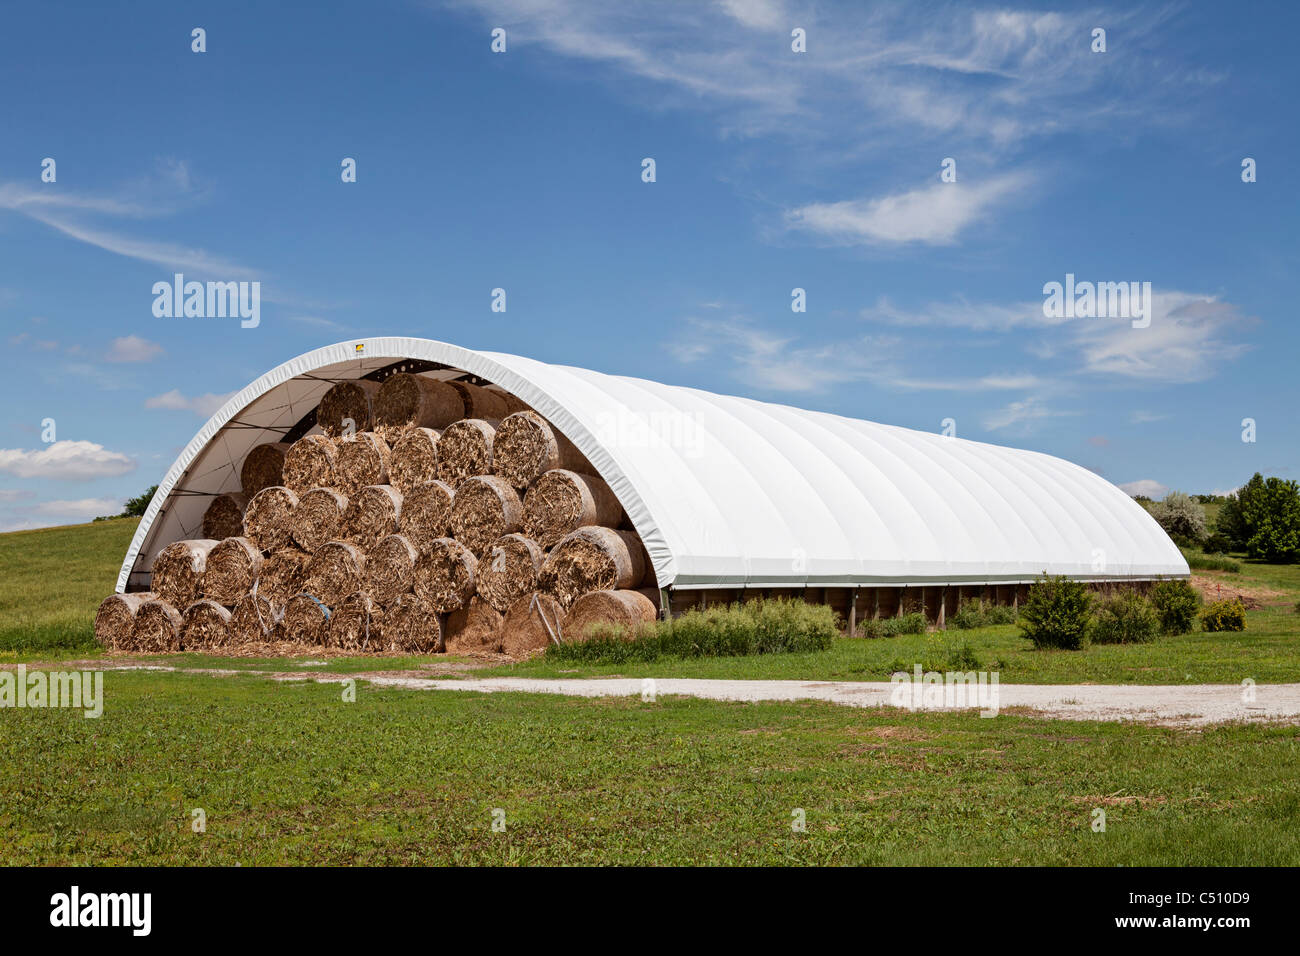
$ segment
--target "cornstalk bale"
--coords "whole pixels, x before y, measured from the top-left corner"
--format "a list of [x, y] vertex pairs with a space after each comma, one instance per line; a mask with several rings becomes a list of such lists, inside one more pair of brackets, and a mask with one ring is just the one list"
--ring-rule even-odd
[[415, 566], [413, 584], [414, 591], [427, 601], [440, 614], [462, 609], [475, 594], [477, 561], [473, 553], [457, 540], [443, 537], [431, 542], [428, 549], [420, 554]]
[[520, 530], [523, 526], [524, 506], [518, 494], [508, 481], [498, 475], [480, 475], [465, 480], [458, 487], [454, 498], [451, 521], [452, 535], [480, 556], [500, 537]]
[[202, 583], [208, 554], [219, 542], [211, 539], [194, 539], [174, 542], [163, 549], [155, 559], [152, 568], [151, 589], [159, 598], [173, 607], [187, 607], [202, 595]]
[[272, 551], [292, 547], [292, 527], [293, 513], [298, 503], [298, 495], [286, 486], [271, 486], [257, 493], [250, 502], [244, 518], [245, 537], [263, 551]]
[[426, 600], [414, 593], [408, 592], [398, 596], [397, 600], [386, 609], [384, 623], [384, 635], [388, 649], [407, 653], [436, 652], [443, 650], [443, 636], [438, 614]]
[[488, 389], [466, 382], [451, 382], [450, 384], [460, 395], [463, 405], [463, 418], [472, 419], [491, 419], [498, 420], [508, 414], [508, 406], [503, 393]]
[[592, 591], [637, 588], [645, 577], [647, 564], [644, 550], [639, 539], [634, 533], [595, 526], [587, 526], [578, 529], [561, 540], [549, 554], [538, 578], [542, 588], [553, 592], [567, 608], [578, 598]]
[[447, 652], [455, 654], [500, 653], [504, 620], [503, 615], [481, 599], [474, 597], [463, 607], [449, 614], [444, 632], [444, 642]]
[[234, 536], [223, 540], [208, 553], [203, 582], [203, 594], [220, 605], [233, 606], [242, 595], [250, 590], [258, 577], [264, 560], [262, 552], [248, 537]]
[[265, 487], [282, 484], [285, 458], [290, 446], [288, 442], [274, 442], [255, 445], [245, 457], [240, 469], [241, 491], [250, 498]]
[[367, 553], [363, 575], [363, 589], [381, 604], [386, 606], [412, 587], [414, 568], [418, 555], [416, 548], [402, 534], [392, 534], [383, 538]]
[[497, 610], [506, 613], [516, 599], [537, 589], [538, 574], [545, 558], [543, 550], [534, 540], [513, 532], [498, 538], [479, 564], [476, 576], [477, 594]]
[[292, 596], [300, 591], [307, 575], [311, 555], [294, 547], [274, 552], [264, 560], [256, 585], [258, 593], [268, 599], [277, 607], [283, 607]]
[[509, 415], [500, 422], [493, 444], [493, 470], [517, 488], [524, 488], [540, 476], [553, 469], [562, 468], [578, 471], [590, 471], [590, 465], [580, 451], [535, 411], [520, 411]]
[[219, 540], [243, 534], [243, 514], [248, 502], [247, 496], [242, 493], [228, 493], [214, 497], [204, 513], [202, 524], [203, 536], [208, 539]]
[[398, 532], [403, 503], [402, 493], [390, 485], [380, 484], [366, 487], [350, 498], [345, 519], [348, 540], [367, 551], [375, 546], [381, 538]]
[[439, 480], [432, 480], [420, 484], [404, 493], [399, 525], [400, 531], [420, 552], [424, 552], [434, 540], [448, 535], [454, 502], [454, 492], [450, 486]]
[[249, 593], [240, 598], [232, 610], [228, 626], [229, 642], [236, 645], [259, 643], [271, 643], [281, 639], [281, 628], [284, 606], [273, 602], [260, 593]]
[[94, 632], [96, 640], [105, 648], [115, 650], [129, 650], [135, 616], [138, 610], [144, 603], [156, 599], [157, 595], [152, 592], [112, 594], [101, 603], [94, 618]]
[[301, 495], [313, 487], [329, 487], [335, 485], [334, 469], [337, 456], [337, 444], [335, 440], [323, 434], [310, 434], [294, 442], [286, 454], [283, 472], [283, 484]]
[[332, 611], [327, 630], [327, 645], [349, 650], [378, 651], [384, 650], [384, 611], [367, 592], [359, 590], [349, 595]]
[[463, 417], [465, 410], [461, 393], [448, 383], [421, 375], [409, 373], [396, 373], [383, 381], [375, 405], [375, 428], [391, 435], [402, 434], [412, 426], [439, 429]]
[[281, 625], [281, 631], [285, 639], [297, 643], [324, 645], [327, 641], [327, 629], [331, 616], [330, 609], [315, 597], [307, 593], [299, 593], [290, 598], [286, 605]]
[[452, 424], [443, 431], [438, 443], [438, 457], [439, 477], [455, 489], [463, 479], [492, 472], [493, 446], [497, 422], [480, 419], [465, 419]]
[[502, 648], [504, 653], [514, 658], [523, 658], [548, 647], [556, 640], [561, 640], [562, 628], [566, 619], [565, 609], [554, 596], [546, 592], [534, 591], [517, 597], [511, 604], [505, 615], [502, 634]]
[[291, 537], [296, 544], [308, 552], [313, 552], [328, 541], [342, 538], [346, 530], [345, 518], [349, 502], [347, 497], [335, 489], [326, 487], [316, 487], [301, 495], [292, 516]]
[[381, 387], [379, 383], [364, 379], [336, 383], [323, 396], [317, 409], [317, 424], [325, 434], [335, 438], [368, 430], [372, 427], [374, 405]]
[[438, 458], [437, 445], [440, 435], [439, 431], [426, 427], [413, 427], [408, 429], [393, 447], [389, 461], [389, 482], [404, 493], [424, 482], [436, 479], [438, 475]]
[[308, 565], [306, 583], [302, 589], [316, 596], [331, 608], [335, 608], [350, 594], [362, 588], [365, 563], [364, 553], [349, 541], [330, 541], [314, 553]]
[[180, 640], [184, 650], [213, 649], [225, 646], [229, 640], [229, 624], [231, 612], [213, 599], [200, 599], [189, 606], [183, 613]]
[[603, 480], [593, 475], [580, 474], [566, 469], [552, 469], [538, 478], [525, 494], [524, 503], [525, 508], [524, 531], [545, 548], [554, 547], [564, 537], [581, 527], [594, 525], [616, 527], [620, 524], [623, 512], [616, 496]]
[[586, 593], [573, 602], [564, 623], [563, 640], [567, 643], [581, 643], [589, 638], [588, 629], [600, 623], [621, 629], [626, 637], [631, 637], [640, 625], [655, 621], [658, 616], [658, 606], [644, 592], [636, 590], [603, 590]]
[[137, 652], [156, 653], [181, 650], [180, 635], [183, 617], [172, 604], [159, 597], [142, 603], [135, 613], [130, 638], [130, 649]]
[[338, 441], [335, 465], [335, 487], [350, 497], [367, 485], [388, 484], [388, 466], [391, 452], [387, 443], [378, 434], [367, 430]]
[[531, 410], [531, 406], [517, 396], [511, 393], [503, 393], [507, 410], [507, 414], [512, 414], [517, 412]]

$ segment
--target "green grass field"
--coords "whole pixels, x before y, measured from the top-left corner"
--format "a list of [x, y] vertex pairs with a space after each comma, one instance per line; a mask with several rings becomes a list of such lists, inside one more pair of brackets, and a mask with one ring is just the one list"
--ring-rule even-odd
[[[669, 698], [582, 700], [538, 695], [433, 693], [358, 687], [356, 703], [344, 703], [339, 685], [112, 671], [105, 676], [105, 711], [98, 721], [71, 711], [0, 711], [0, 844], [5, 864], [877, 864], [1294, 865], [1300, 862], [1300, 830], [1277, 824], [1300, 815], [1300, 732], [1295, 728], [1227, 727], [1195, 732], [1118, 725], [861, 710], [822, 704], [733, 704]], [[206, 833], [191, 830], [194, 809], [206, 813]], [[1106, 832], [1091, 829], [1096, 807], [1106, 811]], [[491, 829], [496, 809], [504, 811], [504, 833]], [[790, 827], [802, 808], [807, 832]]]

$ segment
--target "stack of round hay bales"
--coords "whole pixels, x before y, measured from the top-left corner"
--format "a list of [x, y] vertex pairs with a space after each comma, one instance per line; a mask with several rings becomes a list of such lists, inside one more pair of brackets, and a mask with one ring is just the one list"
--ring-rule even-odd
[[430, 375], [399, 372], [382, 381], [340, 382], [328, 389], [315, 412], [316, 430], [291, 442], [268, 442], [251, 448], [239, 466], [241, 488], [213, 496], [203, 515], [203, 537], [172, 542], [154, 558], [152, 593], [111, 595], [96, 613], [95, 635], [107, 648], [124, 651], [219, 650], [224, 653], [300, 653], [303, 645], [345, 653], [449, 653], [527, 656], [559, 642], [582, 639], [596, 622], [631, 631], [657, 614], [653, 592], [637, 590], [653, 582], [645, 552], [612, 491], [573, 443], [519, 398], [476, 382], [440, 380]]

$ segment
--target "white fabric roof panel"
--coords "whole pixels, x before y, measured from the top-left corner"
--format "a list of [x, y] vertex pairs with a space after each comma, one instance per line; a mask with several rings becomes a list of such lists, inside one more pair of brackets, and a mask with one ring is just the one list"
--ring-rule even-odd
[[207, 422], [170, 468], [137, 531], [119, 576], [118, 590], [141, 585], [156, 553], [173, 540], [199, 536], [203, 512], [214, 494], [239, 490], [239, 465], [252, 446], [278, 438], [315, 406], [333, 381], [355, 379], [405, 358], [448, 365], [436, 378], [471, 373], [523, 398], [574, 442], [616, 493], [648, 550], [659, 587], [775, 587], [1024, 582], [1044, 571], [1100, 581], [1188, 575], [1186, 560], [1156, 522], [1125, 493], [1085, 468], [1047, 455], [538, 361], [502, 353], [476, 352], [433, 340], [391, 337], [341, 343], [298, 356], [244, 388]]

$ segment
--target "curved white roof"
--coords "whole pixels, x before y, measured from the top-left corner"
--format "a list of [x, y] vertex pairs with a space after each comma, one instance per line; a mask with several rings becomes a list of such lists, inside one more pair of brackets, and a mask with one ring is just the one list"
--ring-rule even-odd
[[514, 355], [474, 351], [428, 339], [389, 337], [341, 343], [306, 353], [272, 370], [239, 392], [204, 425], [166, 474], [135, 535], [119, 575], [118, 590], [141, 583], [157, 552], [173, 540], [200, 536], [202, 514], [213, 495], [239, 490], [239, 465], [253, 445], [278, 439], [316, 405], [329, 386], [411, 358], [449, 367], [429, 374], [446, 378], [469, 372], [521, 397], [569, 437], [614, 490], [648, 550], [659, 587], [779, 587], [1032, 581], [1042, 571], [1100, 580], [1188, 575], [1184, 557], [1154, 520], [1124, 492], [1084, 468], [1051, 456], [687, 388], [545, 363]]

